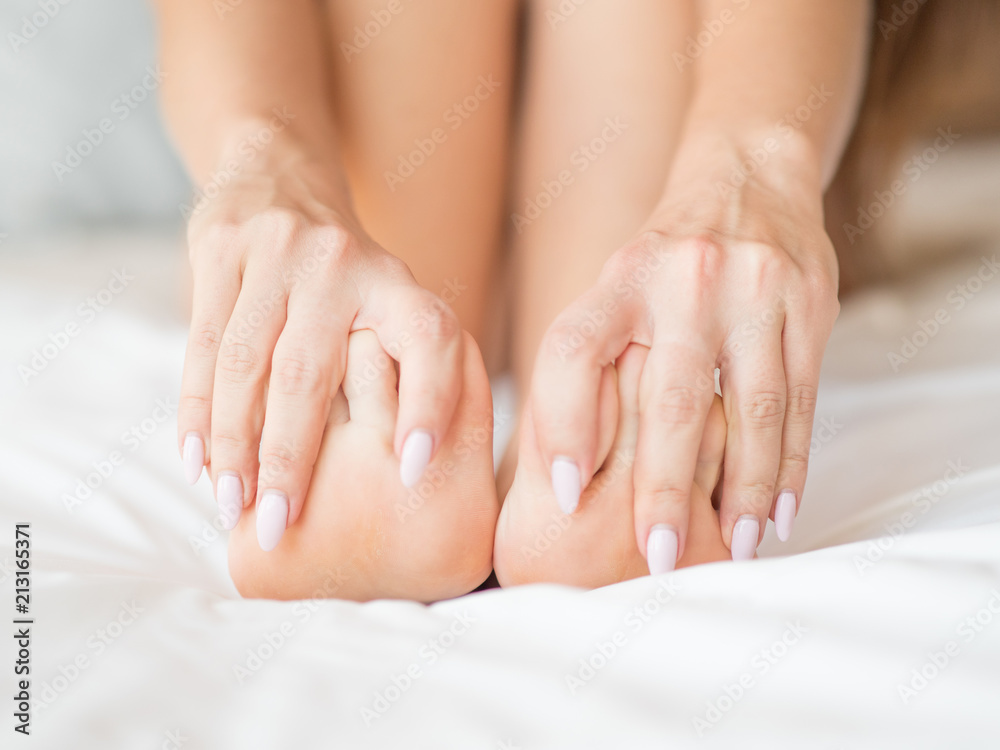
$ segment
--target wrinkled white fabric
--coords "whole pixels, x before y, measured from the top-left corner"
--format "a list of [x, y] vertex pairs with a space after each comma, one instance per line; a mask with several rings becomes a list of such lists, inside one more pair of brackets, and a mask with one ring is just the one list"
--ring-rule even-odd
[[[173, 417], [157, 424], [164, 403], [176, 404], [186, 333], [179, 298], [182, 253], [162, 238], [110, 236], [57, 238], [21, 247], [9, 242], [0, 258], [0, 489], [0, 613], [13, 616], [13, 524], [32, 523], [33, 712], [31, 748], [507, 748], [729, 747], [920, 748], [993, 746], [1000, 726], [1000, 276], [955, 311], [946, 296], [981, 266], [975, 258], [903, 288], [866, 293], [846, 304], [826, 357], [809, 483], [791, 542], [780, 544], [769, 527], [759, 561], [698, 567], [587, 592], [548, 585], [488, 591], [427, 607], [409, 602], [276, 602], [239, 600], [226, 574], [225, 539], [211, 525], [216, 510], [206, 478], [191, 490], [183, 481]], [[895, 374], [887, 357], [942, 306], [950, 320]], [[81, 329], [39, 374], [24, 383], [17, 369], [72, 320]], [[77, 309], [123, 269], [135, 278], [87, 323]], [[79, 505], [69, 497], [116, 450], [121, 463]], [[13, 643], [0, 637], [4, 685], [12, 689]]]

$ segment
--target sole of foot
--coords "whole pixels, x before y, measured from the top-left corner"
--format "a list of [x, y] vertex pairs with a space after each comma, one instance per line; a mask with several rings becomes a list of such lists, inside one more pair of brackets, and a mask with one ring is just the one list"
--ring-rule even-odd
[[350, 334], [344, 383], [334, 400], [302, 513], [273, 550], [264, 552], [257, 542], [255, 507], [245, 511], [229, 540], [229, 571], [242, 596], [274, 599], [337, 598], [364, 601], [381, 598], [402, 598], [428, 602], [455, 597], [473, 590], [490, 575], [495, 527], [499, 508], [494, 481], [492, 453], [492, 403], [488, 379], [477, 345], [467, 333], [464, 340], [463, 389], [448, 433], [417, 485], [407, 490], [401, 483], [399, 461], [392, 450], [398, 400], [396, 367], [370, 330]]

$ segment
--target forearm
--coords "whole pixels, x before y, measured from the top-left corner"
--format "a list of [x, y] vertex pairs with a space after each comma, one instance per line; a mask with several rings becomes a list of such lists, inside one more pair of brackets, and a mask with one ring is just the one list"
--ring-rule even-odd
[[854, 121], [864, 80], [870, 8], [867, 0], [846, 0], [834, 3], [793, 0], [702, 0], [699, 4], [699, 31], [715, 20], [718, 30], [694, 61], [696, 85], [667, 193], [704, 176], [726, 179], [743, 165], [759, 179], [794, 180], [796, 185], [822, 192], [831, 180]]
[[262, 163], [303, 158], [318, 164], [341, 182], [334, 127], [325, 74], [327, 63], [320, 33], [323, 20], [318, 4], [310, 0], [267, 0], [242, 4], [220, 20], [211, 3], [200, 0], [158, 0], [161, 54], [166, 75], [161, 97], [170, 128], [194, 181], [202, 184], [222, 163], [234, 160], [244, 168], [251, 161]]

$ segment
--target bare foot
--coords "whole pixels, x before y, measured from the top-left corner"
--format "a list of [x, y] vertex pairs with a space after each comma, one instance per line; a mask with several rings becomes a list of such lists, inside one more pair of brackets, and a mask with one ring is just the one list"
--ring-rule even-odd
[[[646, 559], [637, 547], [634, 528], [632, 471], [638, 430], [638, 401], [639, 379], [648, 349], [633, 343], [605, 374], [609, 390], [617, 379], [617, 420], [602, 417], [601, 468], [582, 494], [578, 508], [571, 516], [562, 513], [553, 494], [550, 474], [537, 448], [529, 411], [525, 414], [520, 435], [519, 458], [513, 482], [502, 507], [495, 540], [494, 561], [497, 577], [502, 586], [546, 581], [592, 588], [648, 574]], [[676, 567], [731, 559], [730, 550], [723, 544], [717, 511], [712, 507], [711, 494], [718, 481], [725, 447], [726, 427], [721, 400], [717, 396], [707, 420], [692, 496], [688, 538]]]
[[387, 357], [373, 332], [364, 330], [350, 334], [345, 383], [335, 398], [301, 516], [271, 552], [262, 551], [257, 541], [255, 508], [244, 514], [229, 540], [229, 573], [243, 596], [286, 599], [323, 596], [359, 600], [398, 598], [432, 601], [461, 595], [479, 586], [490, 574], [494, 531], [499, 508], [494, 483], [492, 455], [492, 405], [489, 384], [479, 351], [472, 337], [465, 333], [463, 390], [449, 432], [435, 458], [413, 490], [402, 487], [399, 463], [392, 450], [397, 410], [397, 376], [393, 362]]

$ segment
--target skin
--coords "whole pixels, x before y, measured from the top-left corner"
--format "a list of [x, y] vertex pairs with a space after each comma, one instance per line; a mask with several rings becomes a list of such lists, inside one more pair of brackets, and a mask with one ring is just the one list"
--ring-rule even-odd
[[257, 544], [254, 509], [244, 514], [229, 540], [229, 568], [235, 584], [243, 596], [282, 599], [332, 597], [365, 601], [381, 598], [405, 598], [429, 602], [465, 594], [487, 579], [492, 567], [491, 549], [499, 506], [492, 478], [492, 449], [488, 435], [493, 421], [489, 382], [475, 342], [467, 333], [462, 368], [462, 396], [448, 432], [422, 483], [409, 491], [397, 481], [392, 441], [398, 408], [396, 371], [392, 366], [367, 369], [367, 363], [388, 361], [373, 331], [361, 330], [349, 335], [346, 379], [333, 404], [300, 522], [288, 530], [278, 548], [264, 553]]
[[[867, 3], [805, 4], [792, 0], [589, 3], [554, 25], [555, 0], [527, 2], [529, 32], [518, 126], [510, 133], [516, 3], [434, 0], [396, 14], [356, 55], [343, 49], [385, 6], [373, 0], [321, 3], [299, 0], [243, 4], [221, 19], [200, 0], [160, 2], [166, 115], [196, 184], [207, 185], [234, 159], [240, 170], [190, 220], [189, 245], [195, 282], [192, 324], [179, 409], [179, 442], [192, 433], [203, 437], [213, 483], [223, 471], [240, 476], [247, 513], [266, 488], [287, 493], [290, 528], [314, 496], [309, 488], [345, 371], [351, 333], [367, 329], [399, 364], [398, 407], [391, 443], [394, 460], [413, 429], [431, 432], [436, 462], [451, 432], [465, 375], [465, 327], [493, 362], [499, 360], [490, 322], [499, 318], [498, 257], [506, 193], [514, 213], [573, 160], [572, 151], [600, 134], [607, 146], [530, 225], [510, 228], [514, 317], [510, 353], [525, 409], [520, 438], [500, 479], [512, 514], [536, 518], [517, 506], [534, 502], [556, 511], [550, 492], [529, 490], [557, 456], [569, 457], [579, 468], [585, 501], [609, 488], [590, 484], [614, 440], [623, 395], [607, 385], [608, 372], [634, 345], [646, 351], [636, 384], [635, 460], [628, 476], [633, 538], [624, 548], [643, 557], [647, 532], [656, 523], [675, 528], [684, 560], [695, 509], [699, 457], [711, 424], [715, 367], [720, 368], [726, 439], [717, 526], [726, 549], [739, 516], [757, 517], [761, 536], [779, 490], [790, 488], [801, 501], [819, 365], [838, 308], [836, 259], [822, 226], [821, 198], [850, 129], [862, 81]], [[386, 178], [485, 77], [498, 82], [404, 181]], [[687, 62], [676, 57], [717, 18], [723, 28]], [[771, 139], [778, 142], [744, 180], [732, 176]], [[556, 568], [586, 568], [585, 554], [566, 547]], [[269, 143], [244, 159], [246, 141], [270, 127]], [[809, 114], [782, 128], [777, 123], [804, 104]], [[600, 313], [602, 322], [578, 344], [579, 330]], [[597, 503], [582, 502], [574, 518], [596, 513]], [[273, 108], [292, 114], [275, 124]]]
[[[821, 196], [833, 174], [856, 111], [862, 80], [868, 7], [862, 0], [833, 4], [777, 0], [749, 3], [719, 0], [697, 3], [696, 30], [727, 12], [735, 19], [697, 57], [697, 80], [685, 112], [674, 159], [650, 214], [618, 250], [611, 250], [596, 282], [557, 316], [542, 339], [532, 373], [529, 402], [540, 452], [548, 465], [558, 455], [575, 461], [585, 488], [597, 466], [600, 372], [633, 342], [650, 347], [640, 386], [640, 421], [635, 470], [635, 535], [641, 550], [652, 525], [663, 523], [677, 530], [683, 555], [697, 454], [714, 391], [713, 371], [718, 366], [728, 430], [720, 515], [723, 540], [730, 547], [735, 522], [743, 515], [758, 519], [758, 544], [779, 492], [790, 488], [801, 501], [822, 354], [838, 311], [836, 258], [823, 226]], [[777, 144], [754, 174], [741, 182], [731, 175], [770, 138]], [[597, 311], [606, 310], [615, 307], [595, 333], [576, 346], [573, 339]], [[776, 125], [802, 104], [809, 110], [791, 128]], [[649, 270], [636, 293], [626, 296], [618, 290], [633, 285], [638, 268]], [[587, 54], [582, 40], [575, 54]]]
[[[607, 382], [622, 406], [618, 418], [604, 425], [605, 452], [611, 459], [600, 477], [602, 492], [587, 496], [588, 513], [574, 518], [552, 544], [536, 555], [523, 554], [539, 545], [533, 531], [538, 519], [517, 517], [507, 512], [497, 528], [499, 505], [493, 485], [490, 431], [492, 418], [488, 377], [474, 341], [466, 334], [461, 398], [452, 425], [423, 485], [410, 492], [395, 482], [391, 444], [397, 407], [395, 368], [366, 369], [366, 363], [387, 360], [372, 331], [362, 330], [350, 334], [345, 385], [335, 398], [300, 523], [289, 529], [277, 549], [264, 553], [256, 543], [254, 510], [244, 515], [230, 537], [228, 566], [242, 596], [281, 599], [332, 597], [365, 601], [382, 598], [406, 598], [429, 602], [461, 595], [478, 586], [495, 566], [502, 585], [546, 581], [591, 588], [649, 573], [631, 532], [631, 472], [616, 467], [615, 458], [633, 455], [638, 424], [638, 382], [646, 350], [634, 344], [607, 373]], [[726, 436], [720, 399], [711, 412], [700, 456], [692, 508], [690, 543], [678, 567], [728, 559], [710, 496], [721, 467]], [[544, 466], [518, 476], [526, 492], [537, 492], [542, 499], [549, 490]], [[518, 509], [539, 514], [551, 525], [551, 507], [541, 501]], [[569, 565], [584, 545], [588, 554], [587, 566]], [[599, 546], [593, 547], [594, 526], [602, 527]], [[498, 553], [491, 556], [495, 527], [498, 531]]]
[[[199, 0], [174, 0], [160, 4], [163, 65], [170, 71], [163, 90], [164, 109], [196, 185], [206, 186], [226, 164], [236, 164], [219, 196], [208, 201], [191, 218], [188, 236], [194, 279], [192, 320], [178, 415], [179, 442], [192, 433], [202, 438], [213, 485], [224, 472], [240, 477], [246, 509], [270, 488], [287, 495], [290, 527], [301, 512], [333, 397], [344, 376], [348, 332], [369, 328], [400, 365], [400, 402], [393, 444], [397, 458], [408, 435], [417, 428], [432, 434], [435, 455], [449, 429], [461, 387], [462, 326], [477, 334], [485, 327], [486, 284], [498, 240], [512, 52], [513, 4], [495, 3], [475, 14], [466, 3], [440, 2], [425, 15], [402, 16], [363, 56], [348, 62], [336, 47], [341, 38], [351, 39], [354, 25], [368, 20], [371, 3], [333, 4], [330, 14], [309, 0], [247, 4], [220, 19], [210, 5]], [[479, 69], [493, 74], [502, 85], [448, 141], [448, 148], [396, 192], [389, 192], [382, 173], [441, 121], [441, 112], [476, 88]], [[401, 70], [397, 54], [428, 39], [428, 24], [447, 11], [455, 22], [439, 54]], [[455, 67], [443, 50], [460, 43], [477, 27], [494, 30], [492, 42], [464, 45], [466, 64]], [[463, 291], [452, 307], [428, 289], [441, 291], [452, 278]], [[247, 158], [247, 142], [264, 128], [273, 130], [271, 141]], [[274, 107], [294, 118], [278, 131], [274, 123]], [[440, 199], [446, 182], [451, 201]], [[364, 97], [376, 84], [381, 95]], [[506, 22], [508, 35], [495, 31]], [[392, 243], [392, 255], [379, 242]]]
[[[593, 588], [649, 574], [644, 552], [636, 545], [633, 527], [633, 470], [640, 419], [639, 406], [639, 383], [649, 349], [633, 343], [604, 375], [604, 385], [617, 405], [617, 418], [602, 417], [600, 468], [581, 499], [579, 511], [567, 517], [557, 512], [546, 468], [536, 448], [530, 410], [522, 426], [522, 462], [497, 524], [494, 561], [498, 581], [504, 586], [541, 581]], [[676, 563], [678, 568], [730, 559], [729, 551], [722, 539], [718, 513], [712, 503], [712, 493], [718, 482], [724, 456], [726, 428], [721, 399], [716, 397], [707, 419], [697, 461], [691, 501], [688, 544]]]

